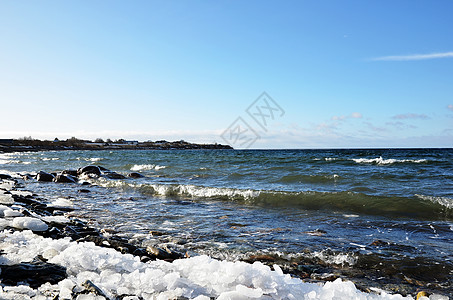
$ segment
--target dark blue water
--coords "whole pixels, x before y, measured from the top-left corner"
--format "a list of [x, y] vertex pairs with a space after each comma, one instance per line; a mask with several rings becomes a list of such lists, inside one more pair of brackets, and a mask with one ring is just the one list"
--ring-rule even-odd
[[[146, 178], [114, 180], [103, 178], [86, 179], [94, 184], [89, 194], [78, 193], [80, 186], [68, 184], [42, 183], [26, 181], [26, 188], [51, 201], [59, 197], [71, 198], [76, 208], [74, 215], [88, 219], [99, 227], [109, 229], [144, 245], [160, 243], [194, 253], [206, 253], [218, 258], [241, 259], [255, 253], [269, 253], [290, 259], [299, 256], [317, 257], [327, 262], [353, 266], [363, 257], [376, 255], [382, 258], [400, 261], [415, 258], [423, 262], [433, 261], [450, 266], [452, 262], [453, 244], [453, 149], [403, 149], [369, 150], [220, 150], [118, 151], [70, 151], [0, 154], [0, 171], [31, 173], [43, 170], [50, 172], [78, 168], [92, 163], [125, 175], [130, 172], [140, 172]], [[370, 247], [377, 240], [395, 247]]]

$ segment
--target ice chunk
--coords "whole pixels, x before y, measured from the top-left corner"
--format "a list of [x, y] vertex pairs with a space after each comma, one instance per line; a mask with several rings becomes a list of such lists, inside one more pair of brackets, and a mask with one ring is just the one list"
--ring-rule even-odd
[[2, 230], [11, 225], [10, 222], [10, 221], [4, 219], [0, 219], [0, 230]]
[[41, 218], [46, 222], [53, 222], [61, 224], [69, 223], [70, 221], [69, 219], [63, 216], [45, 216]]
[[263, 292], [261, 288], [253, 289], [254, 288], [249, 288], [243, 285], [240, 284], [236, 286], [236, 291], [242, 295], [243, 295], [249, 298], [260, 298], [263, 294]]
[[30, 196], [31, 196], [34, 194], [28, 191], [19, 191], [13, 190], [9, 192], [11, 193], [11, 194], [25, 197]]
[[20, 212], [15, 210], [9, 209], [11, 210], [6, 210], [3, 212], [5, 217], [19, 217], [24, 215]]
[[12, 195], [8, 194], [0, 194], [0, 204], [13, 204], [14, 202], [14, 197], [13, 199]]
[[36, 218], [30, 217], [16, 217], [12, 222], [12, 226], [19, 229], [29, 229], [33, 231], [46, 231], [48, 228], [47, 224], [43, 222], [43, 221]]
[[55, 207], [72, 208], [73, 206], [73, 202], [67, 199], [63, 198], [59, 198], [55, 200], [48, 206]]

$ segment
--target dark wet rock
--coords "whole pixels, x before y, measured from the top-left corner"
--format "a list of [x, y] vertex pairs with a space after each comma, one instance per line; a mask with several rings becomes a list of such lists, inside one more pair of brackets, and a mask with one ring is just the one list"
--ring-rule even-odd
[[53, 180], [53, 182], [62, 183], [76, 183], [78, 179], [70, 175], [60, 174], [58, 174]]
[[104, 298], [108, 299], [108, 297], [103, 293], [101, 289], [94, 284], [94, 283], [89, 280], [86, 280], [82, 285], [85, 289], [87, 292], [92, 293], [96, 295], [104, 297]]
[[67, 276], [65, 267], [54, 264], [48, 263], [38, 258], [35, 259], [35, 260], [29, 263], [22, 263], [6, 266], [1, 266], [0, 278], [2, 278], [2, 284], [9, 285], [16, 285], [20, 282], [26, 283], [31, 287], [36, 289], [38, 287], [47, 282], [55, 284], [66, 278]]
[[96, 166], [103, 172], [110, 172], [112, 171], [106, 168], [101, 166]]
[[146, 249], [147, 252], [155, 256], [160, 259], [172, 261], [176, 259], [179, 259], [184, 257], [184, 255], [178, 252], [172, 250], [166, 247], [162, 248], [152, 246], [148, 246]]
[[278, 258], [270, 255], [266, 255], [264, 254], [262, 255], [252, 255], [245, 259], [246, 262], [252, 263], [256, 261], [265, 262], [275, 262], [277, 259]]
[[77, 170], [73, 170], [69, 169], [70, 170], [66, 170], [62, 171], [62, 174], [69, 175], [76, 177], [78, 176], [78, 172]]
[[55, 176], [53, 174], [42, 171], [39, 171], [36, 177], [37, 181], [46, 182], [51, 182], [54, 178]]
[[130, 178], [134, 178], [136, 179], [145, 177], [145, 176], [141, 174], [136, 172], [131, 172], [133, 173], [130, 173], [126, 176]]
[[84, 186], [91, 185], [91, 183], [86, 181], [85, 181], [80, 184]]
[[101, 175], [101, 171], [99, 167], [97, 166], [90, 165], [78, 169], [77, 171], [78, 175], [85, 174], [93, 174], [99, 176]]
[[117, 172], [112, 172], [108, 173], [104, 173], [106, 174], [104, 176], [110, 179], [125, 179], [126, 177], [124, 175], [116, 173]]
[[389, 244], [391, 243], [380, 240], [377, 240], [373, 241], [371, 244], [370, 242], [370, 246], [386, 246], [391, 245]]
[[9, 175], [5, 174], [0, 174], [0, 179], [10, 179], [13, 178]]
[[23, 176], [22, 174], [22, 179], [25, 180], [33, 180], [35, 179], [32, 175], [28, 174], [24, 174]]
[[91, 191], [87, 189], [79, 189], [78, 192], [81, 193], [90, 193]]

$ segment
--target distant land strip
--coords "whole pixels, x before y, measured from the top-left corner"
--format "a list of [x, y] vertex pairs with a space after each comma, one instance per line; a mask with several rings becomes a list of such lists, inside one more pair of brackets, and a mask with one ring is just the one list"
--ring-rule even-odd
[[215, 143], [211, 144], [200, 144], [187, 142], [183, 140], [170, 142], [165, 140], [140, 142], [138, 141], [131, 141], [120, 139], [113, 141], [109, 139], [105, 141], [101, 139], [97, 139], [94, 141], [80, 139], [73, 137], [66, 140], [62, 140], [56, 139], [52, 141], [35, 139], [28, 137], [15, 139], [0, 139], [0, 153], [13, 152], [35, 151], [58, 150], [150, 150], [193, 149], [234, 149], [230, 146]]

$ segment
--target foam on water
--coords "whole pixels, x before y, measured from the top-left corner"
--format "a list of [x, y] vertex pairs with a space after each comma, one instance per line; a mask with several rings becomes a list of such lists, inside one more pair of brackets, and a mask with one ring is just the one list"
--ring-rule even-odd
[[453, 209], [453, 199], [448, 197], [438, 197], [434, 196], [420, 195], [416, 194], [415, 196], [421, 199], [425, 200], [430, 201], [433, 203], [439, 204], [450, 209]]
[[377, 157], [379, 158], [365, 159], [367, 158], [353, 159], [351, 160], [357, 163], [365, 163], [372, 164], [385, 165], [397, 163], [423, 163], [428, 161], [425, 159], [419, 159], [415, 160], [407, 159], [384, 159], [381, 157]]
[[110, 298], [123, 295], [134, 295], [148, 299], [168, 299], [180, 297], [186, 297], [190, 299], [208, 299], [212, 297], [219, 299], [326, 299], [414, 299], [397, 295], [393, 295], [383, 292], [379, 295], [363, 293], [357, 289], [353, 283], [339, 279], [323, 284], [305, 283], [298, 279], [285, 274], [276, 264], [273, 269], [259, 262], [252, 263], [221, 261], [204, 255], [175, 261], [170, 263], [164, 261], [140, 262], [139, 258], [128, 254], [122, 254], [110, 248], [102, 248], [88, 242], [78, 243], [67, 239], [54, 240], [38, 236], [29, 231], [13, 232], [5, 230], [0, 233], [4, 254], [0, 258], [0, 263], [7, 264], [30, 261], [38, 254], [48, 258], [50, 263], [58, 264], [67, 268], [68, 278], [55, 285], [46, 284], [35, 290], [28, 287], [4, 288], [0, 290], [0, 298], [5, 299], [20, 296], [25, 297], [39, 296], [45, 299], [44, 295], [52, 292], [59, 294], [60, 299], [70, 299], [73, 288], [80, 289], [85, 280], [90, 280]]
[[133, 165], [130, 169], [131, 171], [135, 171], [152, 170], [158, 170], [166, 168], [166, 166], [163, 166], [151, 164], [141, 164], [139, 165]]

